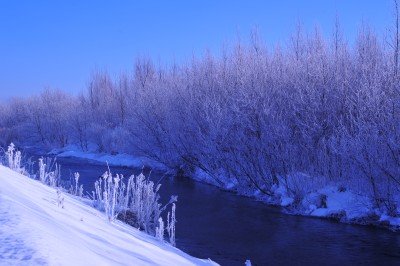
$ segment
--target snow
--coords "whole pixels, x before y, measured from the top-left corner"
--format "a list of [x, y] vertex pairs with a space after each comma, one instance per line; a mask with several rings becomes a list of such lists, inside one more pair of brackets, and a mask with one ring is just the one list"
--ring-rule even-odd
[[[303, 198], [300, 205], [293, 211], [296, 213], [308, 216], [335, 218], [343, 222], [350, 222], [357, 223], [389, 225], [394, 229], [399, 229], [400, 225], [400, 217], [391, 217], [384, 213], [380, 213], [378, 209], [374, 209], [373, 205], [372, 198], [352, 192], [348, 190], [342, 192], [336, 185], [327, 185], [313, 192], [306, 193]], [[275, 192], [280, 198], [280, 205], [286, 207], [294, 202], [294, 198], [288, 195], [287, 190], [280, 186]], [[321, 196], [325, 199], [326, 206], [321, 206]]]
[[64, 199], [64, 208], [58, 205], [58, 201], [56, 189], [47, 187], [40, 183], [0, 165], [0, 265], [139, 265], [218, 265], [210, 260], [202, 260], [192, 257], [173, 247], [159, 242], [153, 237], [147, 235], [119, 221], [112, 223], [108, 222], [105, 215], [82, 201], [62, 192]]
[[47, 154], [51, 155], [55, 155], [58, 157], [72, 157], [92, 160], [98, 162], [102, 163], [106, 163], [106, 161], [109, 165], [120, 166], [124, 166], [128, 167], [139, 168], [145, 166], [160, 169], [165, 169], [165, 166], [147, 157], [143, 156], [134, 156], [129, 154], [123, 153], [112, 155], [108, 153], [102, 153], [96, 152], [92, 149], [86, 152], [82, 151], [77, 147], [73, 145], [69, 145], [62, 148], [54, 149]]
[[[315, 208], [315, 210], [309, 210], [311, 211], [310, 215], [315, 216], [325, 217], [329, 217], [333, 215], [342, 213], [346, 215], [346, 218], [350, 220], [363, 217], [366, 217], [371, 214], [371, 210], [372, 206], [368, 198], [358, 196], [348, 191], [341, 192], [334, 186], [328, 186], [318, 191], [318, 195], [326, 195], [326, 208]], [[309, 195], [305, 200], [311, 196]]]
[[391, 217], [385, 214], [382, 214], [379, 220], [381, 222], [387, 222], [391, 225], [395, 225], [400, 226], [400, 217]]
[[291, 205], [294, 201], [294, 198], [289, 196], [289, 192], [288, 194], [286, 187], [281, 185], [281, 186], [274, 187], [274, 192], [276, 197], [280, 199], [280, 204], [282, 207], [286, 207]]

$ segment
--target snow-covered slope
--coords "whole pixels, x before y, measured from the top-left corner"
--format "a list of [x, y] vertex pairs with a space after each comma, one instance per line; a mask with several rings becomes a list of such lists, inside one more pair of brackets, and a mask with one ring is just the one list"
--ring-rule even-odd
[[173, 247], [159, 243], [153, 238], [131, 227], [120, 222], [109, 223], [104, 214], [85, 204], [81, 201], [63, 193], [64, 201], [64, 208], [58, 205], [58, 196], [56, 190], [31, 179], [0, 165], [0, 265], [138, 265], [217, 265], [211, 261], [194, 258]]

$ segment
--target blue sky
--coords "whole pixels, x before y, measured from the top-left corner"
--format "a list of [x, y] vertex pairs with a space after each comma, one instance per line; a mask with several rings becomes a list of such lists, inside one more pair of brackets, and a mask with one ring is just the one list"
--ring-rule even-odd
[[296, 0], [232, 0], [228, 1], [208, 0], [131, 1], [125, 0], [110, 1], [98, 0], [88, 1], [80, 0], [61, 1], [40, 0], [34, 1], [0, 0], [0, 100], [8, 99], [13, 96], [27, 96], [39, 93], [45, 87], [57, 88], [74, 93], [84, 90], [92, 72], [98, 70], [106, 70], [112, 75], [117, 75], [122, 71], [131, 71], [137, 55], [151, 57], [157, 65], [171, 64], [174, 60], [179, 63], [189, 59], [194, 55], [201, 55], [207, 48], [217, 55], [222, 46], [234, 43], [239, 38], [247, 40], [251, 29], [257, 27], [263, 38], [270, 46], [278, 43], [285, 45], [297, 22], [301, 21], [306, 30], [312, 30], [317, 24], [325, 36], [329, 36], [332, 31], [336, 15], [339, 17], [345, 36], [351, 43], [355, 38], [358, 28], [362, 21], [368, 22], [382, 37], [392, 20], [392, 0], [386, 0]]

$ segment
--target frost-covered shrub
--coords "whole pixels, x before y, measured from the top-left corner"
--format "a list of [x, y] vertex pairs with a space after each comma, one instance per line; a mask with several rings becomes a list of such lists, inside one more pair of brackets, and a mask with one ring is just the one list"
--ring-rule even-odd
[[142, 173], [137, 176], [131, 176], [128, 181], [127, 189], [126, 193], [128, 200], [128, 209], [133, 212], [137, 215], [137, 219], [139, 226], [144, 227], [145, 232], [154, 232], [161, 212], [161, 204], [157, 201], [159, 201], [159, 196], [158, 191], [161, 185], [154, 186], [153, 182], [149, 180], [148, 181]]
[[43, 183], [47, 182], [46, 181], [46, 170], [45, 172], [46, 164], [42, 161], [44, 160], [43, 158], [39, 158], [39, 180]]
[[167, 229], [166, 227], [169, 237], [169, 238], [171, 245], [175, 246], [176, 245], [175, 238], [175, 232], [176, 218], [175, 214], [176, 210], [176, 206], [175, 203], [172, 203], [171, 215], [170, 217], [170, 212], [168, 212], [167, 217]]
[[[106, 171], [99, 180], [95, 182], [95, 190], [93, 193], [94, 206], [99, 209], [105, 211], [108, 218], [111, 221], [115, 220], [117, 217], [124, 221], [153, 235], [157, 235], [161, 238], [160, 214], [172, 203], [172, 208], [171, 219], [169, 212], [167, 220], [168, 224], [166, 229], [169, 234], [171, 243], [175, 242], [175, 211], [176, 207], [173, 203], [178, 200], [176, 196], [172, 196], [169, 202], [163, 208], [159, 200], [160, 197], [158, 193], [161, 185], [155, 186], [153, 181], [147, 180], [143, 174], [136, 176], [133, 175], [129, 177], [125, 184], [123, 176], [118, 174], [113, 177], [110, 171]], [[163, 228], [162, 233], [165, 232]]]
[[17, 150], [16, 149], [14, 144], [12, 142], [8, 147], [7, 151], [5, 152], [6, 166], [14, 170], [18, 170], [21, 169], [21, 152]]
[[39, 158], [38, 165], [39, 163], [39, 174], [38, 172], [39, 179], [42, 183], [54, 188], [58, 186], [60, 182], [61, 178], [61, 167], [58, 163], [57, 165], [55, 158], [54, 160], [50, 158], [45, 158], [41, 157], [43, 158]]
[[159, 218], [159, 224], [157, 228], [156, 226], [156, 230], [155, 237], [161, 242], [165, 241], [164, 240], [164, 230], [165, 232], [164, 223], [162, 217]]
[[122, 210], [124, 205], [122, 201], [125, 199], [120, 196], [124, 194], [124, 186], [120, 185], [120, 182], [123, 177], [122, 175], [121, 177], [117, 174], [114, 178], [109, 170], [103, 174], [99, 180], [95, 182], [95, 192], [93, 192], [94, 205], [101, 210], [105, 211], [109, 221], [114, 221], [115, 219]]
[[155, 236], [158, 240], [162, 242], [164, 239], [164, 233], [166, 229], [167, 232], [169, 237], [169, 241], [172, 246], [176, 246], [175, 236], [175, 232], [176, 218], [175, 214], [176, 210], [176, 206], [175, 203], [172, 203], [171, 213], [169, 212], [168, 211], [167, 218], [167, 227], [165, 228], [163, 220], [161, 216], [158, 221], [159, 222], [157, 228], [156, 226], [156, 231]]
[[0, 156], [0, 164], [2, 164], [6, 166], [15, 171], [27, 176], [30, 176], [30, 173], [23, 166], [22, 159], [22, 155], [21, 151], [17, 150], [14, 144], [12, 142], [8, 147], [6, 151], [4, 152], [4, 156]]
[[79, 182], [80, 174], [77, 172], [74, 173], [73, 183], [70, 187], [69, 189], [69, 193], [76, 196], [81, 197], [83, 196], [83, 187], [82, 183], [79, 187]]

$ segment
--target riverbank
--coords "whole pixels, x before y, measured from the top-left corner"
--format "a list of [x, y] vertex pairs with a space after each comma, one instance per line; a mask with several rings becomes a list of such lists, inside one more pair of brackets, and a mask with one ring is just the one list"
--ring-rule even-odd
[[[283, 186], [275, 187], [273, 196], [266, 196], [256, 190], [249, 190], [245, 191], [237, 189], [238, 185], [234, 182], [229, 182], [221, 186], [217, 183], [208, 175], [199, 169], [190, 177], [197, 181], [207, 183], [242, 196], [250, 197], [271, 205], [277, 205], [283, 207], [285, 213], [293, 215], [311, 216], [325, 219], [329, 219], [344, 223], [364, 225], [371, 225], [388, 229], [394, 231], [400, 231], [400, 217], [392, 217], [386, 213], [382, 213], [374, 206], [372, 198], [366, 196], [359, 193], [355, 193], [346, 189], [340, 184], [331, 184], [323, 186], [313, 190], [305, 187], [302, 196], [292, 194]], [[101, 163], [106, 163], [116, 166], [124, 166], [138, 168], [146, 166], [155, 169], [168, 170], [161, 164], [143, 156], [134, 156], [127, 154], [119, 154], [113, 155], [105, 153], [87, 152], [81, 152], [77, 147], [71, 146], [60, 149], [54, 149], [47, 154], [59, 157], [72, 157], [92, 160]], [[289, 182], [297, 182], [299, 187], [303, 186], [308, 182], [304, 179], [311, 178], [305, 175], [299, 174]]]
[[[249, 197], [265, 203], [282, 207], [285, 213], [292, 215], [296, 215], [316, 217], [323, 219], [334, 220], [338, 222], [361, 225], [370, 225], [394, 231], [400, 231], [400, 217], [394, 217], [382, 212], [377, 208], [374, 207], [374, 199], [361, 193], [356, 193], [348, 189], [342, 184], [335, 184], [331, 182], [320, 182], [328, 185], [314, 185], [308, 180], [313, 178], [304, 174], [298, 174], [287, 178], [288, 180], [279, 179], [281, 185], [274, 187], [272, 196], [268, 196], [255, 189], [241, 190], [235, 182], [225, 184], [222, 189], [236, 193], [239, 195]], [[205, 173], [198, 169], [195, 174], [194, 179], [214, 185], [219, 186], [215, 181]], [[287, 184], [288, 182], [295, 186], [298, 194], [289, 191], [283, 184]], [[398, 198], [400, 203], [400, 194]]]
[[118, 221], [110, 223], [104, 214], [86, 204], [81, 200], [31, 179], [0, 165], [0, 220], [1, 224], [0, 233], [0, 264], [5, 265], [156, 265], [218, 265], [210, 260], [202, 260], [192, 257], [176, 248], [159, 242], [154, 238]]

